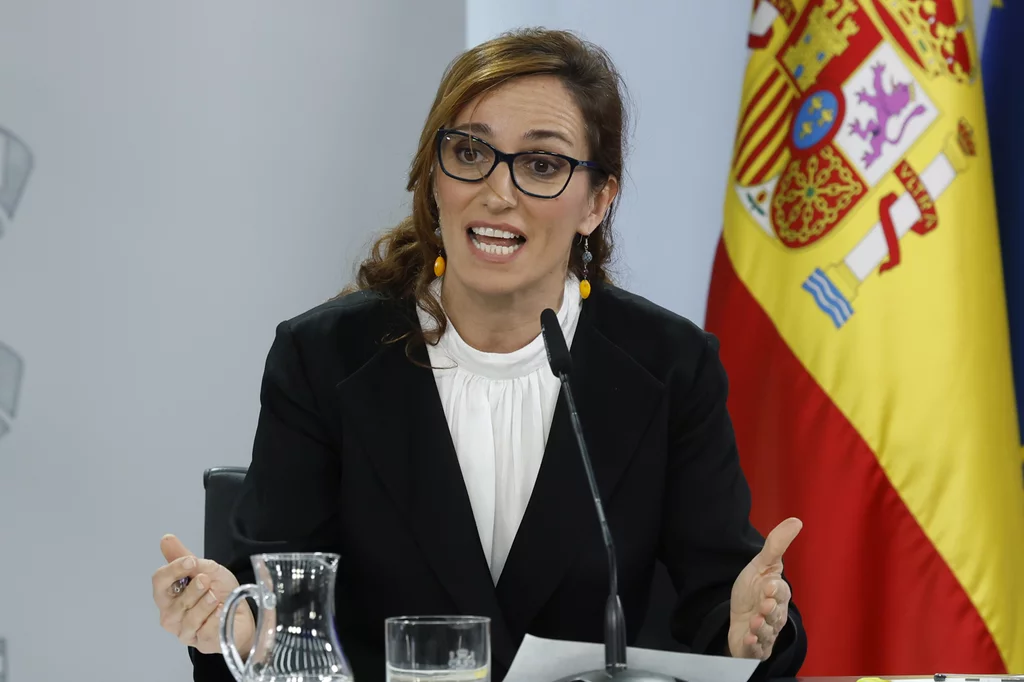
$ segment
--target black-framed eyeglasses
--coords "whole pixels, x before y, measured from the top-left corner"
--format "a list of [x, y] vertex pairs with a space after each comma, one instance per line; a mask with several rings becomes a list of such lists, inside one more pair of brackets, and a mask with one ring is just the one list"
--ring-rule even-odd
[[439, 129], [437, 135], [437, 156], [442, 171], [451, 178], [466, 182], [480, 182], [487, 178], [501, 162], [508, 164], [512, 181], [516, 187], [526, 195], [541, 198], [556, 198], [566, 189], [576, 168], [580, 167], [601, 171], [600, 166], [594, 162], [578, 160], [566, 155], [551, 152], [533, 151], [504, 153], [481, 139], [459, 130]]

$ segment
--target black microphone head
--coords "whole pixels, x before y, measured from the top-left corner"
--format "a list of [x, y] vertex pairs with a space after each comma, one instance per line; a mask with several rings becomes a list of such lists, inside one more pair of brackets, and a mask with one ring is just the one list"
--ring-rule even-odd
[[571, 372], [572, 364], [571, 356], [555, 312], [550, 309], [545, 309], [541, 314], [540, 318], [543, 338], [550, 367], [555, 376], [567, 375]]

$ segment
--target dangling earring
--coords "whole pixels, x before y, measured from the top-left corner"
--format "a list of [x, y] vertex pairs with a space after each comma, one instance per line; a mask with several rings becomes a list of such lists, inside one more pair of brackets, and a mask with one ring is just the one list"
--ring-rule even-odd
[[591, 285], [588, 279], [588, 265], [592, 262], [593, 258], [592, 254], [589, 249], [589, 241], [588, 237], [584, 237], [583, 242], [583, 251], [582, 255], [583, 271], [583, 277], [579, 284], [580, 294], [583, 299], [587, 299], [591, 292]]
[[[446, 266], [446, 262], [440, 251], [434, 263], [434, 272], [436, 277], [442, 277], [444, 274]], [[435, 229], [435, 235], [440, 242], [441, 239], [441, 229], [439, 227]]]

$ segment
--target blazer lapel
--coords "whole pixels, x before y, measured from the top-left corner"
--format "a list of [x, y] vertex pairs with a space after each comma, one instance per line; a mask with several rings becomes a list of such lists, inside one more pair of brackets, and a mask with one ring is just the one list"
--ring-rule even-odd
[[[581, 457], [571, 425], [564, 397], [560, 393], [537, 481], [496, 590], [507, 622], [517, 642], [528, 630], [531, 620], [541, 609], [566, 574], [584, 543], [601, 536]], [[606, 508], [663, 394], [664, 386], [599, 331], [594, 324], [597, 300], [595, 296], [584, 305], [572, 345], [573, 369], [570, 382], [601, 497]]]
[[[432, 372], [428, 367], [415, 365], [405, 356], [404, 343], [400, 342], [383, 349], [367, 364], [339, 385], [346, 417], [344, 427], [357, 429], [376, 470], [397, 506], [403, 511], [425, 558], [461, 613], [491, 617], [492, 659], [506, 670], [514, 655], [514, 647], [497, 599], [489, 568], [481, 546], [474, 516]], [[414, 356], [423, 365], [429, 364], [425, 349], [420, 348]]]

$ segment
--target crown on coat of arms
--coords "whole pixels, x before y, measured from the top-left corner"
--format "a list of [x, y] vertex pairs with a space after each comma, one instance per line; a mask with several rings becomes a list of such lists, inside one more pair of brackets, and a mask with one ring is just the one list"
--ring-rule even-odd
[[970, 59], [964, 35], [968, 28], [967, 22], [950, 17], [941, 17], [940, 4], [951, 10], [952, 6], [932, 0], [884, 0], [884, 5], [896, 30], [903, 34], [903, 46], [925, 71], [933, 77], [948, 74], [963, 83], [971, 79]]
[[962, 151], [967, 155], [972, 157], [976, 155], [976, 147], [974, 141], [974, 133], [973, 129], [965, 119], [961, 118], [958, 122], [957, 131], [957, 141]]
[[957, 173], [963, 173], [969, 166], [971, 158], [976, 156], [977, 152], [973, 128], [965, 118], [961, 117], [958, 121], [955, 130], [947, 137], [943, 147], [943, 152], [950, 164]]

